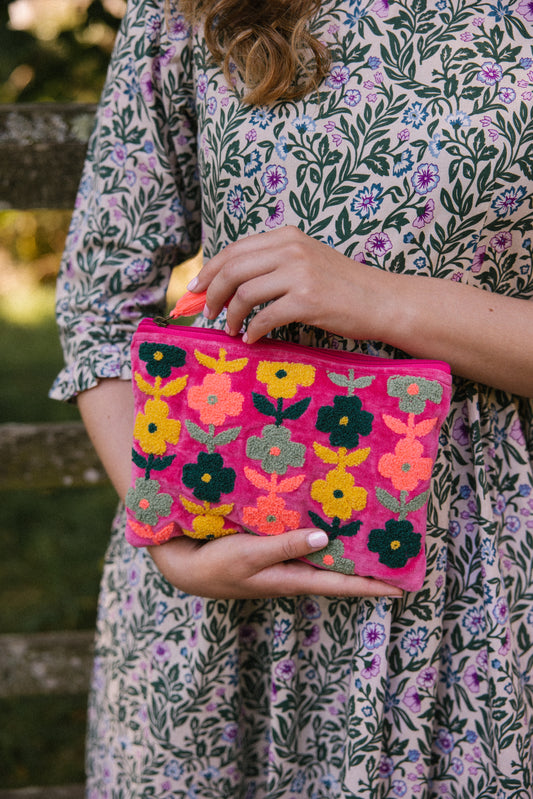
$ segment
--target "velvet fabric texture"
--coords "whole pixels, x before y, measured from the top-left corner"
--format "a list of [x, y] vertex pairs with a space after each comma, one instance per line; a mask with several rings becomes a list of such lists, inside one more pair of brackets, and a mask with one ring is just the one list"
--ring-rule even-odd
[[451, 381], [449, 366], [439, 361], [382, 358], [263, 340], [250, 346], [220, 331], [160, 324], [144, 319], [134, 337], [132, 350], [135, 402], [135, 422], [132, 455], [132, 482], [127, 497], [127, 540], [135, 546], [156, 545], [183, 534], [200, 539], [216, 538], [240, 532], [273, 536], [298, 527], [316, 527], [328, 532], [328, 546], [304, 559], [321, 568], [379, 578], [409, 591], [421, 588], [426, 569], [425, 542], [428, 495], [440, 428], [449, 408]]

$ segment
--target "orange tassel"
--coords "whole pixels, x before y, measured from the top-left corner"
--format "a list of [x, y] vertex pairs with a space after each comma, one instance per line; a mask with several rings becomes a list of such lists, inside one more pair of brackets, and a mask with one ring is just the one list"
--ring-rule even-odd
[[177, 318], [183, 316], [190, 316], [195, 315], [202, 311], [205, 304], [207, 291], [197, 293], [193, 293], [188, 290], [177, 302], [174, 308], [170, 313], [170, 318]]

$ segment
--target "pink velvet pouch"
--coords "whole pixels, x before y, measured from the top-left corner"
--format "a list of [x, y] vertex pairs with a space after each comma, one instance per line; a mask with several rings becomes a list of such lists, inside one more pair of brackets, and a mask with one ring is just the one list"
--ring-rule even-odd
[[346, 573], [375, 577], [409, 591], [421, 588], [426, 570], [425, 542], [429, 488], [441, 426], [450, 406], [451, 378], [448, 365], [439, 361], [382, 358], [301, 346], [267, 339], [249, 345], [220, 331], [143, 321], [133, 337], [132, 357], [135, 416], [131, 486], [127, 495], [127, 541], [136, 546], [160, 544], [180, 535], [209, 540], [241, 532], [273, 536], [295, 528], [314, 527], [327, 531], [329, 545], [304, 559], [318, 567]]

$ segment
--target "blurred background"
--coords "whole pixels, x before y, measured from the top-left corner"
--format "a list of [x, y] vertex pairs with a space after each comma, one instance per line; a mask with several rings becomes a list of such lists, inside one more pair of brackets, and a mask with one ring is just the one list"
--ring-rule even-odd
[[[116, 499], [111, 487], [42, 492], [2, 491], [3, 512], [0, 517], [0, 634], [90, 629], [94, 626], [99, 578]], [[0, 336], [4, 366], [0, 392], [0, 423], [78, 420], [76, 407], [48, 400], [47, 392], [62, 363], [53, 314], [54, 284], [70, 218], [69, 211], [0, 211]], [[115, 37], [127, 3], [123, 0], [0, 0], [0, 103], [7, 104], [42, 102], [97, 102]], [[65, 696], [0, 698], [0, 789], [15, 789], [30, 785], [59, 785], [83, 781], [83, 749], [86, 713], [86, 696]], [[179, 271], [173, 290], [177, 294], [197, 267], [196, 263]]]

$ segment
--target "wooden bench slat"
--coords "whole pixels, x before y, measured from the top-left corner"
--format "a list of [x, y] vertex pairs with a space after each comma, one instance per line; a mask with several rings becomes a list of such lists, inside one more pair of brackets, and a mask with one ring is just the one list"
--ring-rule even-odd
[[0, 104], [0, 162], [2, 166], [0, 173], [0, 210], [13, 209], [21, 210], [43, 208], [72, 209], [85, 157], [87, 142], [93, 125], [96, 106], [92, 104], [81, 104], [34, 103], [30, 104]]
[[54, 423], [28, 424], [8, 423], [0, 425], [0, 490], [32, 489], [45, 489], [76, 486], [100, 485], [109, 482], [105, 472], [87, 435], [82, 422], [58, 422]]
[[0, 634], [0, 697], [83, 693], [88, 690], [92, 668], [94, 631], [63, 631], [58, 632], [23, 634]]

